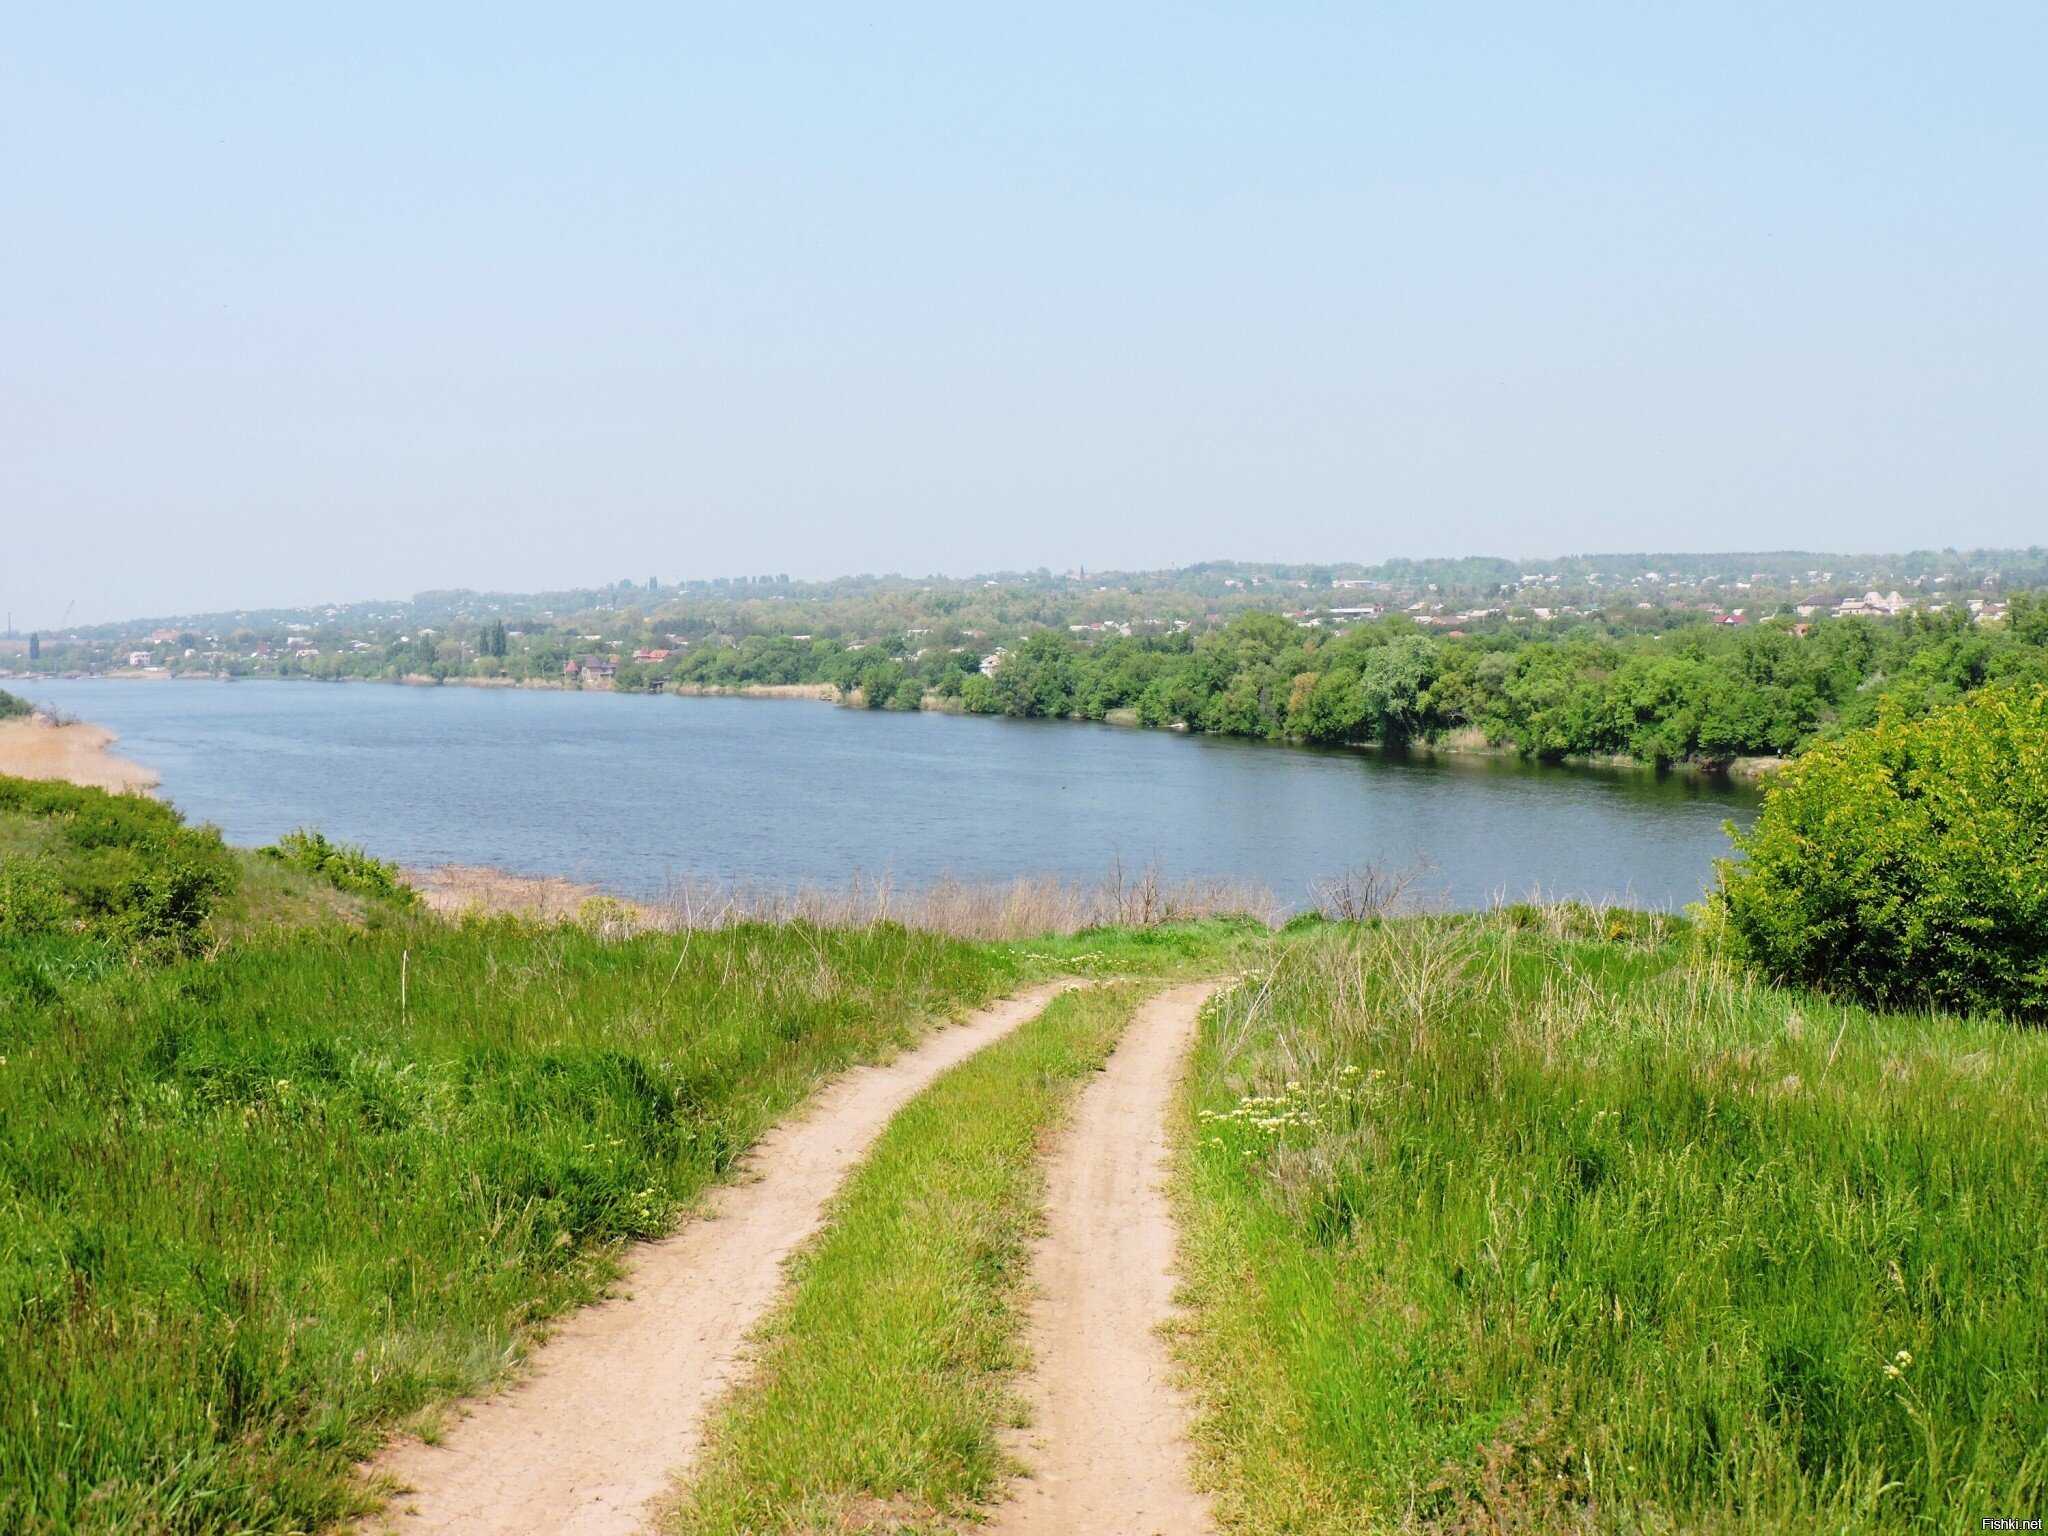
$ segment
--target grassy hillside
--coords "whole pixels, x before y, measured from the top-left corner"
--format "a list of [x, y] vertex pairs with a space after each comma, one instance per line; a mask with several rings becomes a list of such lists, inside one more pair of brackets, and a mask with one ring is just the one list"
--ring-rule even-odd
[[361, 1505], [350, 1471], [386, 1426], [424, 1405], [486, 1384], [540, 1320], [597, 1294], [621, 1240], [657, 1234], [775, 1118], [845, 1063], [893, 1053], [931, 1016], [983, 999], [1013, 974], [1001, 954], [887, 927], [852, 933], [755, 929], [609, 943], [575, 928], [418, 924], [367, 931], [327, 927], [255, 935], [206, 960], [0, 969], [0, 1374], [0, 1528], [14, 1532], [312, 1530]]
[[1984, 1515], [2038, 1512], [2048, 1491], [2047, 1149], [2038, 1110], [2048, 1086], [2048, 1039], [2003, 1025], [1838, 1007], [1744, 982], [1651, 925], [1569, 912], [1325, 931], [1214, 1010], [1201, 1047], [1186, 1142], [1183, 1199], [1197, 1312], [1184, 1346], [1203, 1388], [1202, 1447], [1231, 1532], [1473, 1531], [1974, 1531]]
[[[1199, 1450], [1227, 1532], [1248, 1536], [1412, 1529], [1454, 1532], [1958, 1532], [2048, 1493], [2047, 1141], [2048, 1038], [2001, 1023], [1843, 1007], [1733, 974], [1708, 936], [1668, 917], [1562, 908], [1269, 931], [1234, 919], [980, 945], [898, 927], [752, 923], [684, 934], [427, 917], [362, 854], [305, 839], [278, 858], [232, 849], [156, 802], [0, 779], [0, 1530], [17, 1533], [324, 1530], [368, 1505], [355, 1465], [388, 1430], [491, 1382], [547, 1319], [600, 1293], [623, 1243], [664, 1232], [768, 1125], [841, 1067], [897, 1051], [930, 1021], [1037, 976], [1250, 975], [1209, 1013], [1189, 1090], [1180, 1191], [1192, 1312], [1181, 1343], [1200, 1405]], [[682, 1524], [702, 1531], [962, 1520], [994, 1489], [1022, 1236], [1036, 1217], [1036, 1153], [1127, 1014], [1127, 991], [1071, 1000], [940, 1083], [890, 1130], [800, 1272], [756, 1383], [730, 1406]]]

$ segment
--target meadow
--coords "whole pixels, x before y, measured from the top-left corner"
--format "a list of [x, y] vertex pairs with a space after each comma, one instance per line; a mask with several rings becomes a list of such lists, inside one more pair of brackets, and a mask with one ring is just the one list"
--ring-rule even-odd
[[[1370, 1532], [1957, 1532], [2040, 1508], [2048, 1488], [2047, 1148], [2048, 1037], [2002, 1019], [1870, 1008], [1767, 984], [1734, 967], [1716, 921], [1564, 906], [1387, 920], [1350, 885], [1350, 920], [1204, 917], [1201, 901], [1147, 897], [1091, 929], [1106, 897], [1015, 890], [905, 902], [767, 911], [732, 901], [650, 928], [602, 902], [570, 921], [432, 916], [374, 858], [306, 836], [264, 853], [230, 848], [158, 803], [0, 780], [0, 1530], [28, 1535], [331, 1530], [379, 1502], [360, 1465], [394, 1430], [435, 1437], [449, 1402], [497, 1383], [561, 1314], [604, 1293], [627, 1243], [667, 1234], [770, 1126], [848, 1064], [889, 1058], [944, 1018], [1052, 974], [1101, 980], [953, 1071], [902, 1112], [837, 1198], [671, 1517], [677, 1532], [950, 1530], [971, 1524], [1002, 1491], [1042, 1154], [1149, 979], [1239, 974], [1210, 1007], [1185, 1090], [1177, 1190], [1188, 1310], [1175, 1338], [1194, 1398], [1197, 1464], [1229, 1536]], [[1068, 930], [1015, 939], [1028, 915]]]
[[611, 940], [577, 926], [421, 922], [260, 930], [209, 957], [139, 965], [95, 946], [17, 941], [0, 976], [0, 1526], [16, 1533], [318, 1530], [370, 1504], [353, 1466], [411, 1414], [490, 1383], [547, 1319], [602, 1292], [622, 1243], [659, 1234], [775, 1120], [846, 1064], [892, 1055], [935, 1019], [1003, 991], [1016, 969], [1006, 954], [887, 926], [838, 933], [793, 926]]
[[1482, 916], [1315, 930], [1211, 1010], [1188, 1103], [1181, 1196], [1193, 1314], [1180, 1343], [1202, 1399], [1198, 1446], [1231, 1533], [1639, 1531], [1975, 1531], [1986, 1516], [2037, 1514], [2048, 1492], [2047, 1154], [2038, 1113], [2048, 1082], [2048, 1039], [1999, 1021], [1867, 1011], [1756, 984], [1725, 968], [1709, 936], [1636, 914], [1524, 909]]

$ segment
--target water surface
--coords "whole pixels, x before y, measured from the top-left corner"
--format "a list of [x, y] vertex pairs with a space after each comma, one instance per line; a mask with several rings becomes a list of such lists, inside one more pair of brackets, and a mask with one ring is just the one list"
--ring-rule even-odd
[[239, 843], [262, 843], [303, 824], [409, 864], [485, 864], [588, 881], [630, 894], [656, 895], [675, 877], [836, 885], [859, 873], [918, 885], [945, 873], [972, 880], [1048, 872], [1094, 879], [1119, 855], [1129, 868], [1156, 864], [1169, 876], [1235, 876], [1260, 881], [1288, 904], [1304, 904], [1311, 880], [1363, 864], [1429, 866], [1426, 889], [1462, 906], [1535, 893], [1676, 907], [1697, 898], [1728, 847], [1722, 823], [1753, 818], [1753, 794], [1686, 778], [1539, 767], [1490, 759], [1423, 762], [1074, 723], [856, 711], [813, 702], [357, 684], [89, 681], [9, 682], [10, 690], [117, 731], [120, 752], [157, 770], [168, 798]]

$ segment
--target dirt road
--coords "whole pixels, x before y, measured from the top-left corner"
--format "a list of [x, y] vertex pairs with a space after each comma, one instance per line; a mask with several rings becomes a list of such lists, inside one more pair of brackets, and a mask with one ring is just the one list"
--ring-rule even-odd
[[696, 1451], [705, 1413], [740, 1370], [747, 1333], [768, 1313], [782, 1285], [784, 1259], [818, 1228], [828, 1199], [898, 1110], [949, 1068], [1034, 1017], [1059, 988], [1050, 985], [984, 1011], [960, 1026], [942, 1029], [888, 1066], [853, 1070], [824, 1090], [808, 1110], [767, 1137], [750, 1160], [753, 1176], [717, 1191], [704, 1218], [692, 1219], [672, 1238], [640, 1249], [618, 1297], [573, 1315], [535, 1356], [531, 1376], [451, 1427], [440, 1446], [406, 1443], [387, 1454], [375, 1468], [415, 1491], [394, 1498], [385, 1518], [397, 1532], [475, 1536], [620, 1536], [642, 1529], [650, 1508]]
[[1038, 1291], [1030, 1328], [1033, 1369], [1024, 1389], [1035, 1418], [1012, 1447], [1029, 1468], [993, 1521], [993, 1536], [1199, 1536], [1211, 1530], [1207, 1502], [1192, 1486], [1187, 1469], [1186, 1410], [1172, 1382], [1172, 1363], [1157, 1330], [1173, 1313], [1175, 1229], [1164, 1184], [1169, 1146], [1166, 1121], [1200, 1011], [1212, 983], [1170, 989], [1141, 1006], [1102, 1076], [1085, 1089], [1048, 1170], [1047, 1231], [1033, 1258]]

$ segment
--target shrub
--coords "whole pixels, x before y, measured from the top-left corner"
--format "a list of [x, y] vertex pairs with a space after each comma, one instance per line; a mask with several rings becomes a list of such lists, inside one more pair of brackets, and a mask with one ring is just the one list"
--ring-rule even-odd
[[38, 857], [0, 858], [0, 937], [19, 936], [26, 937], [61, 931], [73, 914], [59, 875], [49, 859]]
[[1949, 708], [1910, 721], [1896, 716], [1813, 749], [1778, 776], [1752, 834], [1736, 839], [1744, 860], [1722, 864], [1718, 901], [1739, 951], [1775, 979], [1841, 992], [1878, 1003], [1987, 1008], [2027, 1017], [2048, 1016], [2048, 686], [1988, 686]]
[[323, 879], [341, 891], [371, 896], [408, 907], [418, 904], [418, 894], [403, 878], [397, 864], [375, 858], [360, 847], [333, 843], [316, 829], [296, 829], [260, 852], [289, 866]]
[[26, 700], [5, 690], [0, 690], [0, 720], [28, 717], [34, 712], [34, 707]]
[[215, 827], [188, 828], [175, 808], [153, 799], [54, 782], [0, 778], [0, 811], [45, 825], [52, 835], [37, 852], [0, 858], [0, 939], [63, 932], [123, 944], [189, 948], [222, 897], [236, 886], [236, 868]]

